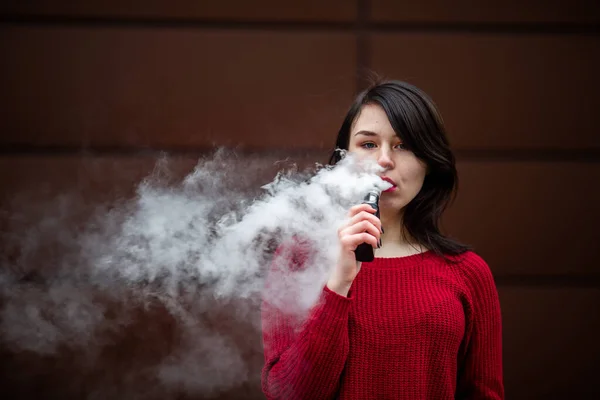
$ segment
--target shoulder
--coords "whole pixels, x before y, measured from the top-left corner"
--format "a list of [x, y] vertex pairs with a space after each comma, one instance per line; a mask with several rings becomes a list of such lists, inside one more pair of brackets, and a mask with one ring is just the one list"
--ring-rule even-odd
[[457, 273], [467, 287], [471, 290], [480, 291], [496, 290], [496, 287], [492, 271], [487, 262], [479, 255], [472, 251], [467, 251], [461, 254], [449, 258], [454, 262], [450, 265]]

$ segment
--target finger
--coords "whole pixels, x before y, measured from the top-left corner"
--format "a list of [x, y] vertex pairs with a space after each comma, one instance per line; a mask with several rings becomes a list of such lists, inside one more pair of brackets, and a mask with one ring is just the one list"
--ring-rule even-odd
[[[362, 212], [349, 220], [339, 227], [338, 231], [338, 235], [342, 234], [343, 231], [351, 227], [364, 221], [368, 222], [375, 226], [379, 233], [383, 233], [382, 227], [381, 220], [373, 215], [366, 212]], [[355, 229], [352, 233], [358, 233]]]
[[358, 205], [352, 206], [349, 210], [348, 215], [350, 218], [363, 211], [365, 211], [372, 214], [375, 214], [376, 210], [371, 207], [370, 205], [366, 204], [360, 204]]
[[354, 251], [360, 244], [365, 243], [370, 244], [373, 248], [377, 248], [378, 242], [376, 238], [372, 235], [368, 233], [365, 232], [357, 234], [344, 236], [340, 241], [343, 249], [344, 248]]
[[364, 220], [366, 220], [370, 222], [374, 225], [381, 231], [381, 220], [374, 215], [368, 212], [364, 211], [361, 212], [350, 219], [346, 226], [350, 226], [360, 222]]
[[351, 226], [364, 220], [370, 221], [373, 224], [379, 228], [381, 227], [381, 223], [380, 219], [368, 211], [363, 210], [357, 214], [352, 217], [347, 219], [343, 224], [338, 227], [338, 233], [350, 226]]
[[366, 232], [374, 236], [378, 240], [379, 240], [381, 233], [378, 227], [369, 221], [364, 220], [349, 226], [344, 229], [340, 232], [340, 237], [350, 235], [360, 234], [361, 233]]

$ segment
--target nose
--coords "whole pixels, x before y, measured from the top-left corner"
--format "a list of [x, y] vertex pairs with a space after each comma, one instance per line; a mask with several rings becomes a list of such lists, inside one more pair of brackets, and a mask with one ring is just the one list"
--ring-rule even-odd
[[387, 170], [392, 169], [393, 169], [394, 165], [390, 152], [388, 149], [382, 148], [379, 153], [378, 155], [378, 159], [377, 161], [379, 165]]

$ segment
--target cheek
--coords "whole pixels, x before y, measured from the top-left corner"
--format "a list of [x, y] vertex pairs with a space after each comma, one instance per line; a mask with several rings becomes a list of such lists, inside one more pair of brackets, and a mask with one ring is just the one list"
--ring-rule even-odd
[[421, 186], [424, 180], [426, 173], [426, 165], [421, 161], [415, 157], [407, 160], [406, 161], [401, 169], [402, 173], [402, 177], [406, 184], [410, 184], [412, 186]]
[[427, 166], [419, 160], [419, 164], [415, 172], [415, 179], [417, 179], [420, 183], [420, 185], [422, 185], [424, 180], [427, 173]]

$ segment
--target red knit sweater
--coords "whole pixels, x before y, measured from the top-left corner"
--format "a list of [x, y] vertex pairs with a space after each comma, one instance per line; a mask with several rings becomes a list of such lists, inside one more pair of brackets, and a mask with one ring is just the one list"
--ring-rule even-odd
[[502, 399], [504, 395], [502, 374], [501, 319], [498, 295], [490, 269], [482, 259], [471, 251], [455, 258], [459, 262], [451, 265], [430, 251], [422, 254], [399, 258], [376, 258], [372, 263], [364, 263], [346, 299], [324, 287], [319, 301], [301, 325], [295, 326], [291, 318], [270, 305], [268, 294], [263, 301], [263, 332], [265, 363], [262, 378], [263, 391], [268, 399], [361, 399]]

